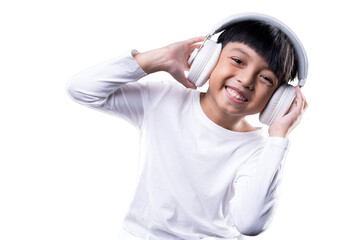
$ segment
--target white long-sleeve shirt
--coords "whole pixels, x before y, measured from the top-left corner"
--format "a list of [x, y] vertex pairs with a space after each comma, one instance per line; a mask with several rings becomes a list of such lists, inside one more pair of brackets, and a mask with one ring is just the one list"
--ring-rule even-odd
[[196, 240], [205, 238], [214, 239], [240, 239], [244, 235], [256, 235], [263, 231], [268, 224], [276, 204], [279, 174], [289, 143], [287, 139], [272, 137], [265, 137], [261, 129], [250, 132], [234, 132], [221, 127], [207, 118], [200, 105], [200, 91], [185, 88], [175, 82], [137, 82], [146, 75], [133, 57], [134, 50], [120, 57], [100, 64], [85, 70], [72, 78], [68, 86], [68, 91], [74, 100], [83, 104], [122, 116], [138, 127], [141, 137], [141, 157], [144, 164], [133, 200], [123, 224], [124, 230], [136, 239], [147, 240], [173, 240], [177, 239]]

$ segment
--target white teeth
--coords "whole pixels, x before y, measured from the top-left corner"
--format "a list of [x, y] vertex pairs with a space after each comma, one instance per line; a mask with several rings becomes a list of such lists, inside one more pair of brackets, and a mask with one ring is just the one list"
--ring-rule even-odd
[[226, 89], [230, 95], [234, 97], [238, 100], [246, 101], [246, 99], [244, 98], [234, 90], [230, 88], [226, 87]]

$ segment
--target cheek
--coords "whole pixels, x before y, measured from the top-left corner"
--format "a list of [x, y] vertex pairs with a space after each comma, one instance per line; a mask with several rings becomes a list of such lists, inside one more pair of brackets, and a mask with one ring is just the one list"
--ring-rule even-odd
[[232, 69], [225, 65], [220, 63], [218, 63], [212, 71], [209, 77], [209, 84], [216, 85], [223, 85], [227, 79], [228, 79], [233, 75], [232, 70]]
[[219, 69], [214, 69], [211, 73], [209, 77], [209, 88], [219, 88], [221, 86], [223, 81], [222, 80], [222, 76], [220, 71], [217, 70]]
[[270, 101], [268, 99], [264, 99], [261, 103], [260, 105], [259, 103], [259, 108], [260, 112], [264, 110], [267, 105], [267, 103]]
[[270, 100], [274, 92], [274, 90], [266, 89], [262, 86], [263, 87], [258, 88], [258, 90], [256, 94], [257, 101], [256, 101], [258, 106], [259, 106], [260, 111], [261, 109], [262, 111]]

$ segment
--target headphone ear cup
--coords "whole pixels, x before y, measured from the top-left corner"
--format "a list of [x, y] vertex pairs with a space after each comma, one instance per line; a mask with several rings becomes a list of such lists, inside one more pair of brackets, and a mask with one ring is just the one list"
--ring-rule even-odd
[[207, 40], [196, 56], [192, 62], [188, 75], [188, 79], [192, 82], [198, 87], [203, 86], [208, 79], [212, 70], [215, 66], [221, 53], [222, 45], [215, 42], [211, 40]]
[[279, 87], [275, 92], [264, 109], [260, 114], [259, 118], [261, 123], [265, 124], [269, 126], [271, 125], [277, 120], [284, 116], [289, 109], [296, 95], [295, 89], [292, 85], [288, 84], [284, 84]]

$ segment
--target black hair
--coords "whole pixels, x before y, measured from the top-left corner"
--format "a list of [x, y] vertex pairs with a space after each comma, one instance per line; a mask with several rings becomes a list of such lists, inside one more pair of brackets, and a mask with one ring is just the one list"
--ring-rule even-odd
[[218, 38], [217, 42], [222, 44], [222, 48], [224, 48], [228, 42], [240, 42], [245, 44], [253, 49], [266, 60], [270, 68], [278, 78], [280, 84], [288, 82], [296, 77], [297, 73], [297, 58], [293, 47], [287, 35], [278, 28], [265, 22], [250, 20], [237, 23], [229, 27], [222, 32]]

